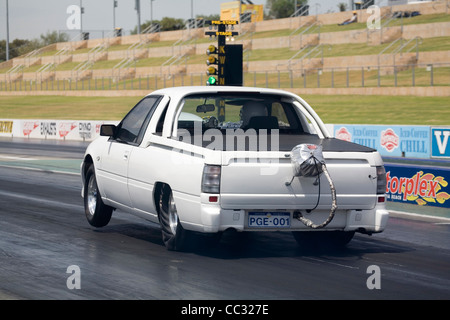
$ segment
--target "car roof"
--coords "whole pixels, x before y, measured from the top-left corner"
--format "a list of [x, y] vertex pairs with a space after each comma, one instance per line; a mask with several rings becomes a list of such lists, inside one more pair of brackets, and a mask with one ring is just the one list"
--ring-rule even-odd
[[276, 89], [265, 88], [255, 87], [231, 86], [182, 86], [178, 87], [171, 87], [155, 90], [148, 95], [166, 95], [170, 96], [174, 98], [181, 98], [189, 94], [211, 93], [226, 92], [243, 92], [254, 93], [277, 94], [286, 95], [288, 96], [297, 97], [296, 95], [290, 92], [282, 90]]

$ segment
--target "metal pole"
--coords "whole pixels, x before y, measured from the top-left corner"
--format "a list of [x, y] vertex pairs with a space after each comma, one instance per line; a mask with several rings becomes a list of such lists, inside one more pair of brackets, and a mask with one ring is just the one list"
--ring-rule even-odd
[[150, 9], [151, 13], [150, 11], [151, 15], [150, 24], [152, 30], [153, 20], [153, 11], [152, 4], [154, 0], [150, 0], [150, 7], [151, 11]]
[[430, 74], [430, 86], [433, 86], [434, 85], [433, 72], [433, 65], [431, 65]]
[[349, 86], [349, 67], [347, 67], [346, 79], [347, 89]]
[[320, 69], [317, 69], [317, 88], [320, 88], [320, 71], [321, 73]]
[[140, 14], [140, 0], [135, 0], [135, 8], [137, 12], [137, 33], [139, 34], [141, 33], [141, 29]]
[[377, 86], [380, 87], [380, 66], [378, 65], [377, 80]]
[[361, 84], [363, 88], [364, 86], [364, 67], [362, 67], [361, 70]]
[[10, 60], [9, 59], [9, 11], [8, 0], [6, 0], [6, 61]]
[[334, 68], [332, 68], [331, 73], [331, 87], [334, 88]]
[[84, 11], [84, 10], [82, 6], [82, 0], [80, 0], [80, 33], [83, 33], [83, 29], [82, 18]]
[[397, 70], [395, 64], [394, 67], [394, 86], [397, 87]]
[[113, 29], [114, 31], [116, 26], [115, 13], [115, 9], [117, 5], [117, 1], [115, 0], [113, 0]]

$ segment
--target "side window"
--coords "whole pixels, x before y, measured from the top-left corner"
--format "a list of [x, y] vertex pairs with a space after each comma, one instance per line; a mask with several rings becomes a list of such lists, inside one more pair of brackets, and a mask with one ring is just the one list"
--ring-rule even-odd
[[129, 143], [134, 144], [139, 144], [141, 141], [145, 130], [147, 126], [151, 116], [157, 104], [161, 98], [160, 96], [151, 96], [143, 99], [127, 114], [119, 125], [117, 135], [116, 133], [115, 139], [119, 142]]
[[272, 111], [271, 115], [276, 117], [278, 121], [279, 127], [284, 129], [288, 129], [290, 128], [290, 124], [288, 120], [285, 112], [283, 107], [280, 102], [276, 102], [272, 104]]

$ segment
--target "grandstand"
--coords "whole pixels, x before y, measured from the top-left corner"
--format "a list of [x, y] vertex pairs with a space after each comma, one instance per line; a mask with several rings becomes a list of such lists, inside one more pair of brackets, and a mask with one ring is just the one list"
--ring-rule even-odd
[[[358, 23], [342, 26], [337, 25], [350, 16], [351, 12], [343, 12], [304, 16], [242, 24], [237, 27], [240, 34], [233, 42], [244, 44], [244, 85], [283, 88], [361, 88], [436, 87], [446, 96], [450, 85], [450, 6], [447, 0], [424, 3], [394, 6], [380, 8], [382, 18], [379, 29], [368, 28], [366, 22], [371, 14], [364, 10], [358, 10]], [[113, 90], [136, 89], [151, 90], [167, 86], [184, 85], [202, 85], [206, 83], [206, 50], [209, 45], [217, 43], [216, 39], [204, 36], [205, 27], [164, 32], [151, 29], [145, 30], [139, 35], [117, 37], [115, 32], [101, 39], [84, 40], [74, 39], [68, 42], [54, 44], [0, 64], [0, 91], [97, 90]], [[403, 13], [416, 12], [421, 14], [411, 17]]]

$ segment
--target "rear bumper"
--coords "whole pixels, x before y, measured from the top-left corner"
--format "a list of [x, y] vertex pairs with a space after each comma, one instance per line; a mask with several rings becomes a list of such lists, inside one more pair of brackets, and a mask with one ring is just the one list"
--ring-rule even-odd
[[[238, 231], [308, 231], [313, 230], [294, 217], [294, 210], [258, 210], [256, 211], [287, 212], [290, 214], [290, 227], [249, 227], [249, 219], [248, 210], [238, 210], [222, 209], [219, 203], [207, 203], [202, 201], [200, 208], [200, 223], [195, 224], [189, 223], [182, 225], [187, 229], [200, 232], [211, 233], [234, 229]], [[388, 221], [389, 213], [386, 209], [384, 203], [379, 203], [373, 209], [367, 210], [336, 210], [333, 220], [325, 228], [316, 230], [330, 230], [353, 231], [370, 234], [384, 231]], [[313, 221], [314, 223], [319, 224], [326, 220], [329, 216], [331, 209], [329, 210], [315, 210], [309, 213], [303, 212], [304, 216]]]
[[347, 225], [344, 231], [355, 231], [369, 234], [382, 232], [386, 227], [389, 217], [389, 213], [386, 209], [384, 203], [382, 204], [378, 204], [374, 209], [370, 210], [349, 210], [347, 214]]

